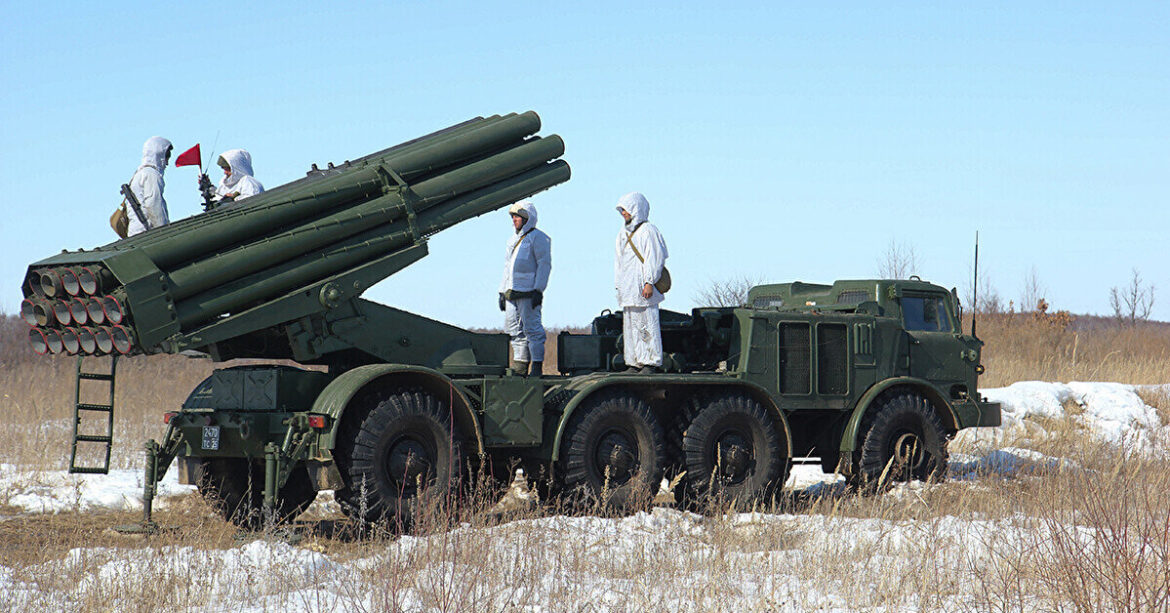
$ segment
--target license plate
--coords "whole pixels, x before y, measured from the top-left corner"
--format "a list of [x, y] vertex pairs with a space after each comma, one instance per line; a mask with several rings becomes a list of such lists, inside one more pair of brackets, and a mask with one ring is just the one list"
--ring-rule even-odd
[[202, 436], [202, 449], [207, 450], [219, 450], [220, 434], [220, 426], [204, 426]]

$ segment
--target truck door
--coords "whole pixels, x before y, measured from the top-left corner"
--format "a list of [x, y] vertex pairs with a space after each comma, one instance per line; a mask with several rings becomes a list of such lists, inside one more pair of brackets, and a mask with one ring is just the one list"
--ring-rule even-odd
[[965, 372], [971, 369], [964, 360], [957, 334], [958, 322], [954, 321], [945, 295], [905, 293], [900, 299], [904, 327], [910, 343], [910, 375], [936, 382], [942, 387], [944, 383], [964, 381]]

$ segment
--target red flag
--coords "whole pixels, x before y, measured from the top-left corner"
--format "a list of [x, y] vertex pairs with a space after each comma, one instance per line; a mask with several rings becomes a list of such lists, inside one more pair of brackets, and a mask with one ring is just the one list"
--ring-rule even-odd
[[201, 158], [200, 145], [197, 143], [196, 145], [179, 155], [174, 162], [174, 166], [177, 167], [192, 165], [199, 166], [201, 167]]

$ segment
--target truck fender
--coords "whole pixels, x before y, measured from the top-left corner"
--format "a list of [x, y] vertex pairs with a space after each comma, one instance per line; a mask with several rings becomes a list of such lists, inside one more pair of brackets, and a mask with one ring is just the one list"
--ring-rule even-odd
[[470, 402], [457, 385], [447, 376], [435, 370], [421, 366], [394, 364], [373, 364], [355, 368], [344, 373], [329, 383], [317, 398], [311, 412], [331, 416], [329, 429], [320, 436], [319, 444], [322, 449], [334, 449], [341, 419], [354, 396], [369, 386], [383, 383], [418, 386], [450, 402], [455, 424], [462, 432], [474, 434], [477, 454], [482, 454], [484, 449], [481, 429]]
[[644, 378], [615, 376], [602, 379], [585, 387], [566, 404], [557, 426], [552, 452], [552, 457], [554, 462], [559, 458], [561, 445], [568, 422], [579, 407], [600, 392], [617, 387], [631, 388], [701, 386], [711, 388], [738, 388], [746, 390], [754, 398], [773, 416], [782, 427], [786, 445], [787, 457], [792, 458], [792, 438], [791, 429], [784, 413], [765, 389], [753, 383], [722, 377], [716, 380], [709, 379], [689, 380], [691, 378], [663, 378], [659, 381], [648, 381]]
[[906, 387], [925, 396], [931, 403], [946, 428], [957, 431], [957, 419], [946, 397], [926, 380], [912, 377], [897, 377], [882, 381], [869, 388], [858, 401], [844, 430], [840, 443], [840, 453], [853, 452], [858, 448], [861, 423], [866, 411], [881, 393], [894, 387]]

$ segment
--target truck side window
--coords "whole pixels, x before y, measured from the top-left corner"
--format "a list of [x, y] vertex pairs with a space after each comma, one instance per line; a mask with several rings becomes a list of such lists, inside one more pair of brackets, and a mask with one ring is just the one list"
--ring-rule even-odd
[[905, 329], [909, 331], [915, 330], [920, 331], [938, 331], [949, 332], [953, 330], [947, 313], [945, 300], [940, 297], [929, 297], [903, 296], [901, 300], [901, 304]]

